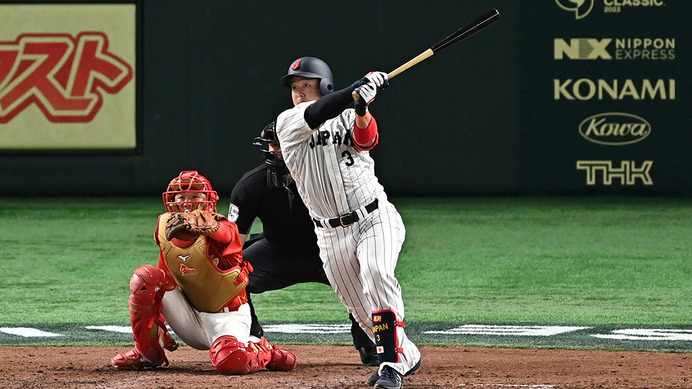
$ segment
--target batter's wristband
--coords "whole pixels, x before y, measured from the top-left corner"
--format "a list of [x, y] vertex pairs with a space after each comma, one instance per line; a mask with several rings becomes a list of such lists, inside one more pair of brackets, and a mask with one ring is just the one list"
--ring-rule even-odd
[[[376, 146], [378, 142], [378, 127], [376, 122], [374, 116], [371, 115], [371, 120], [366, 128], [360, 128], [354, 122], [354, 128], [353, 135], [356, 147], [359, 149], [366, 151], [370, 150]], [[368, 145], [371, 141], [373, 144], [365, 148], [364, 148], [359, 145]]]

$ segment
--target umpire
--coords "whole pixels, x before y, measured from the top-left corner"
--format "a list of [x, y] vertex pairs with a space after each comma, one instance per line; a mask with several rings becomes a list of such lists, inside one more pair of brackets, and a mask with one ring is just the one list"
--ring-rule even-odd
[[[250, 295], [284, 288], [298, 283], [317, 282], [330, 285], [322, 266], [313, 223], [283, 160], [280, 146], [275, 133], [275, 121], [265, 126], [253, 143], [264, 155], [265, 163], [245, 173], [232, 190], [228, 218], [237, 224], [243, 246], [243, 258], [252, 264], [254, 271], [250, 273], [247, 289], [252, 317], [251, 335], [259, 337], [263, 336], [263, 330], [257, 319]], [[373, 366], [379, 366], [375, 345], [350, 314], [353, 345], [359, 351], [362, 364]], [[263, 226], [263, 233], [247, 238], [255, 218], [259, 218]]]

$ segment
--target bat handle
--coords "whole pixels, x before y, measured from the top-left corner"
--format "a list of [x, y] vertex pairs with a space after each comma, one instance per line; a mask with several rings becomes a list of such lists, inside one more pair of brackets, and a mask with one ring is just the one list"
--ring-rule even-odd
[[432, 49], [427, 49], [427, 50], [400, 66], [388, 74], [388, 79], [394, 78], [394, 77], [408, 69], [428, 58], [432, 56], [434, 53]]
[[[401, 73], [417, 64], [430, 57], [434, 54], [433, 49], [428, 49], [397, 68], [388, 74], [388, 79], [390, 80]], [[353, 91], [352, 94], [354, 101], [360, 101], [360, 96], [357, 92]]]

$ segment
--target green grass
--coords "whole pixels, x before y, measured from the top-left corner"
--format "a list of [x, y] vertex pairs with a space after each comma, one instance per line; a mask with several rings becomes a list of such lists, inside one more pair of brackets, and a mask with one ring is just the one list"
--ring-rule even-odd
[[[692, 238], [692, 199], [632, 198], [394, 198], [407, 226], [407, 238], [396, 270], [405, 297], [407, 321], [425, 322], [627, 324], [692, 325]], [[4, 198], [0, 218], [3, 227], [0, 293], [5, 297], [0, 310], [0, 323], [67, 322], [128, 323], [127, 301], [132, 270], [141, 264], [157, 262], [158, 250], [152, 238], [157, 215], [163, 211], [160, 198]], [[328, 286], [311, 283], [253, 296], [261, 321], [344, 321], [348, 313]], [[228, 204], [219, 203], [219, 211], [224, 212]]]

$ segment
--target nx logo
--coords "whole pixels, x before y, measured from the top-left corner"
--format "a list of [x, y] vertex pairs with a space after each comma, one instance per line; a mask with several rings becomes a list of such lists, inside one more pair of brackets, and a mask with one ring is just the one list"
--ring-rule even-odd
[[133, 78], [132, 66], [108, 50], [108, 38], [103, 32], [83, 32], [75, 36], [67, 34], [22, 34], [13, 42], [0, 42], [0, 123], [7, 123], [29, 106], [36, 105], [50, 122], [90, 122], [99, 111], [104, 102], [103, 93], [115, 94], [125, 87]]
[[612, 39], [608, 38], [603, 39], [585, 38], [579, 38], [571, 39], [568, 44], [564, 39], [556, 38], [554, 41], [554, 60], [562, 60], [565, 55], [570, 59], [575, 60], [590, 60], [599, 59], [610, 60], [612, 57], [605, 48], [611, 43]]
[[651, 132], [651, 125], [644, 119], [638, 116], [626, 113], [615, 112], [597, 114], [589, 117], [582, 121], [579, 126], [579, 131], [582, 137], [591, 142], [603, 145], [613, 146], [626, 145], [638, 142], [647, 137]]
[[556, 4], [561, 8], [566, 11], [575, 13], [575, 19], [581, 19], [589, 15], [592, 9], [594, 4], [594, 0], [555, 0]]
[[613, 167], [613, 161], [601, 160], [584, 160], [575, 162], [577, 170], [584, 170], [586, 173], [586, 184], [590, 186], [595, 186], [599, 176], [603, 185], [609, 186], [613, 184], [613, 180], [619, 180], [620, 184], [624, 186], [631, 186], [635, 185], [637, 180], [641, 180], [644, 185], [654, 185], [650, 176], [649, 171], [653, 163], [651, 160], [644, 161], [640, 167], [636, 166], [635, 161], [621, 161], [620, 167]]

